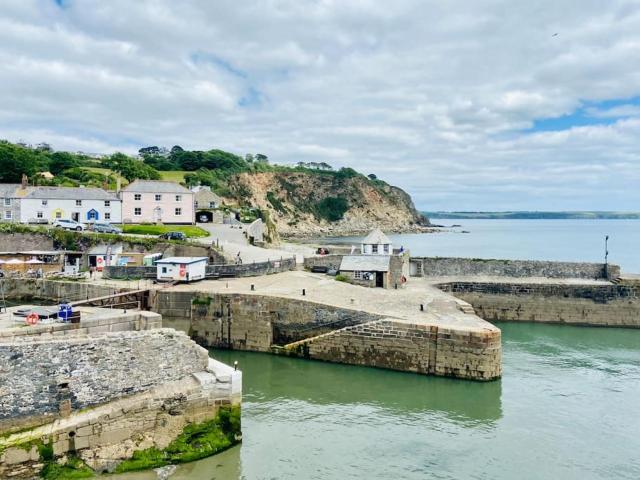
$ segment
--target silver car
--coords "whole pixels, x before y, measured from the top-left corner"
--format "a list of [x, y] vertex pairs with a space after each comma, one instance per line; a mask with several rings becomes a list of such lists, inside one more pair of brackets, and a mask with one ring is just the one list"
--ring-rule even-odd
[[84, 225], [80, 223], [73, 220], [61, 219], [56, 219], [53, 223], [53, 227], [58, 228], [69, 230], [80, 231], [84, 231], [85, 227]]

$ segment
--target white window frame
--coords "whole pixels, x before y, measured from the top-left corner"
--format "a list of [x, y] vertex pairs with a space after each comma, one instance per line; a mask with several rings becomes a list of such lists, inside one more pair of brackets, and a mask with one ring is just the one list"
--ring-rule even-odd
[[40, 211], [39, 210], [36, 214], [36, 218], [40, 219], [44, 218], [44, 212]]
[[216, 205], [214, 201], [210, 201], [212, 202], [209, 202], [209, 208], [216, 208]]
[[363, 272], [361, 271], [354, 271], [354, 279], [361, 280], [363, 279]]
[[181, 202], [182, 200], [182, 195], [175, 195], [175, 201], [177, 202]]
[[48, 200], [44, 199], [41, 201], [41, 205], [43, 206], [47, 206], [48, 204]]
[[13, 218], [12, 211], [10, 210], [6, 210], [4, 213], [4, 219], [7, 220], [12, 220]]
[[373, 254], [377, 254], [378, 252], [378, 245], [376, 244], [372, 244], [372, 252]]
[[164, 274], [168, 273], [168, 270], [166, 266], [162, 266], [161, 269], [161, 273]]
[[106, 207], [110, 207], [111, 205], [110, 201], [109, 200], [105, 200], [104, 202], [104, 206]]
[[10, 198], [4, 198], [4, 206], [6, 207], [10, 207], [12, 204], [12, 199]]
[[156, 202], [162, 201], [162, 195], [160, 194], [155, 194], [155, 197], [154, 198]]
[[142, 214], [142, 208], [140, 207], [135, 207], [134, 210], [134, 216], [141, 216]]
[[82, 200], [75, 200], [75, 205], [78, 206], [82, 206]]
[[390, 250], [390, 245], [388, 244], [384, 244], [383, 247], [383, 252], [386, 254], [388, 254]]
[[134, 200], [137, 201], [141, 201], [142, 199], [142, 195], [140, 194], [134, 194]]
[[104, 215], [104, 219], [106, 220], [110, 220], [111, 218], [111, 213], [109, 212], [105, 212]]
[[175, 216], [181, 216], [182, 214], [182, 209], [180, 207], [176, 207], [178, 208], [175, 208]]
[[62, 212], [58, 211], [56, 211], [55, 214], [55, 218], [59, 220], [62, 219]]

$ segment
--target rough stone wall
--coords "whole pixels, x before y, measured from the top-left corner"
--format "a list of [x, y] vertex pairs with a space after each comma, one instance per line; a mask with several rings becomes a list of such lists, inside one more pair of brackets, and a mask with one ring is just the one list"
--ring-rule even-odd
[[5, 294], [7, 298], [24, 300], [33, 299], [45, 299], [54, 301], [63, 300], [74, 301], [100, 297], [126, 291], [129, 289], [111, 287], [95, 283], [68, 282], [40, 279], [4, 279]]
[[[522, 277], [571, 278], [600, 279], [605, 278], [605, 264], [590, 263], [511, 260], [432, 257], [412, 257], [410, 262], [419, 264], [417, 269], [421, 276], [428, 276], [432, 277], [443, 276], [500, 276], [521, 278]], [[608, 265], [608, 278], [618, 278], [620, 274], [620, 267], [616, 265]]]
[[413, 324], [392, 319], [384, 319], [368, 323], [344, 328], [337, 331], [288, 345], [286, 349], [308, 358], [350, 364], [371, 366], [418, 373], [478, 380], [491, 380], [501, 376], [501, 335], [498, 329], [481, 332], [471, 332], [459, 329], [441, 328], [431, 325]]
[[101, 404], [129, 395], [144, 391], [163, 383], [174, 381], [206, 368], [208, 363], [207, 351], [193, 343], [185, 334], [168, 329], [137, 332], [121, 332], [90, 336], [59, 337], [54, 335], [47, 338], [16, 337], [6, 340], [0, 339], [0, 384], [2, 391], [0, 398], [0, 427], [7, 424], [16, 425], [21, 418], [48, 417], [52, 419], [69, 412]]
[[355, 310], [335, 307], [307, 301], [268, 296], [235, 294], [213, 294], [193, 292], [159, 292], [155, 298], [153, 310], [162, 314], [165, 320], [190, 318], [190, 332], [193, 338], [203, 345], [217, 347], [256, 351], [270, 351], [273, 344], [283, 344], [351, 325], [372, 321], [381, 316]]
[[550, 323], [562, 323], [583, 325], [640, 328], [640, 299], [638, 295], [638, 287], [625, 285], [566, 285], [453, 282], [441, 285], [442, 289], [471, 304], [478, 315], [489, 321], [524, 321]]
[[329, 255], [306, 257], [304, 259], [304, 269], [310, 269], [315, 266], [321, 266], [331, 268], [329, 269], [339, 270], [343, 256], [345, 255], [331, 254], [333, 255]]
[[47, 425], [0, 438], [0, 478], [36, 478], [43, 466], [36, 446], [25, 448], [19, 445], [34, 439], [52, 444], [54, 458], [70, 453], [75, 454], [97, 472], [112, 471], [121, 460], [132, 457], [133, 452], [153, 447], [163, 449], [182, 432], [186, 425], [201, 422], [215, 418], [221, 405], [240, 405], [242, 373], [210, 359], [207, 368], [174, 382], [168, 382], [143, 393], [139, 393], [79, 412]]
[[126, 279], [147, 278], [151, 278], [155, 279], [157, 276], [157, 268], [154, 266], [130, 266], [112, 265], [103, 267], [103, 278], [112, 279]]
[[37, 250], [50, 251], [54, 250], [53, 240], [43, 235], [37, 235], [17, 233], [13, 234], [0, 234], [0, 251], [11, 252]]

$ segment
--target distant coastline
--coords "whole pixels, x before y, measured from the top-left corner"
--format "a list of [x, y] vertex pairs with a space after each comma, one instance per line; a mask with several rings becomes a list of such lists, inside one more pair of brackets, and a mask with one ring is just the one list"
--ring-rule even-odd
[[469, 211], [446, 212], [442, 211], [432, 212], [424, 211], [423, 214], [431, 219], [586, 219], [640, 219], [640, 212], [589, 211], [565, 211], [555, 212], [533, 211], [515, 211], [493, 212]]

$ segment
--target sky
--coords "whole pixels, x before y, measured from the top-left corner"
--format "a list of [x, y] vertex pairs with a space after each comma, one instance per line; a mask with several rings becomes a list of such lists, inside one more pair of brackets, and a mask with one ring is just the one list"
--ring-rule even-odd
[[57, 149], [97, 153], [134, 152], [149, 145], [195, 149], [219, 148], [237, 153], [264, 153], [275, 163], [324, 162], [373, 174], [410, 192], [418, 208], [432, 210], [640, 210], [640, 0], [538, 0], [532, 3], [509, 0], [313, 0], [148, 0], [3, 0], [0, 10], [0, 137], [12, 141], [47, 142]]

